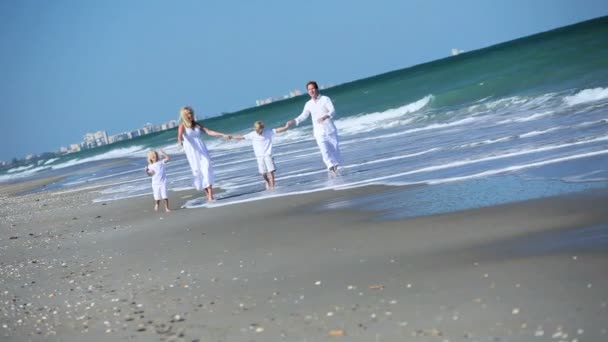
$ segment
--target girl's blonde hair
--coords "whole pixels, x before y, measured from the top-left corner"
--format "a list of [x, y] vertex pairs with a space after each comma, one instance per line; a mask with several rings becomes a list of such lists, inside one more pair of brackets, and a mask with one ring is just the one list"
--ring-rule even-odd
[[[147, 156], [148, 164], [152, 164], [157, 161], [159, 160], [158, 153], [155, 151], [149, 151], [147, 154]], [[155, 158], [153, 161], [153, 157]]]
[[[181, 108], [180, 113], [181, 122], [183, 123], [185, 127], [189, 128], [193, 128], [194, 127], [196, 122], [193, 108], [188, 106], [186, 106]], [[192, 116], [191, 120], [186, 117], [186, 116], [189, 112]]]
[[262, 131], [264, 128], [264, 123], [261, 121], [256, 121], [254, 124], [254, 129], [257, 131]]

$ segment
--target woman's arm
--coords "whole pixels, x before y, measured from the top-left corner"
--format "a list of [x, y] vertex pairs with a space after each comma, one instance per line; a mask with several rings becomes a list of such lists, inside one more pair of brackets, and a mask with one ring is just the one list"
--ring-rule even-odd
[[201, 126], [202, 130], [207, 134], [211, 136], [226, 138], [228, 137], [226, 134], [212, 130], [204, 126]]
[[183, 124], [180, 124], [178, 128], [178, 133], [177, 137], [178, 145], [182, 146], [183, 144], [182, 138], [183, 139], [184, 128]]

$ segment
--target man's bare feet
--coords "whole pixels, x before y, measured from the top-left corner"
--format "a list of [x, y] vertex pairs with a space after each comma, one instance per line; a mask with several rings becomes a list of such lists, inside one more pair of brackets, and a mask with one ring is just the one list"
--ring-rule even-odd
[[327, 170], [331, 173], [329, 174], [335, 177], [340, 175], [340, 173], [338, 169], [338, 165], [335, 165], [331, 167]]
[[158, 211], [159, 205], [157, 204], [155, 204], [154, 209], [154, 211]]
[[167, 213], [172, 211], [168, 208], [165, 208], [165, 212], [167, 212]]

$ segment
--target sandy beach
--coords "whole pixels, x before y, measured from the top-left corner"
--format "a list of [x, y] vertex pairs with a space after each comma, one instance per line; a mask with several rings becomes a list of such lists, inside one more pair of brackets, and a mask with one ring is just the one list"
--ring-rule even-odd
[[326, 191], [208, 209], [177, 209], [196, 193], [189, 191], [169, 193], [173, 213], [153, 212], [150, 196], [93, 204], [94, 194], [83, 192], [58, 193], [46, 192], [14, 197], [25, 188], [13, 187], [2, 191], [0, 243], [1, 341], [316, 341], [335, 340], [364, 341], [607, 341], [608, 313], [608, 191], [600, 190], [437, 215], [387, 221], [376, 220], [377, 213], [345, 209], [327, 209], [326, 204], [337, 199], [346, 201], [371, 192], [380, 195], [388, 188], [370, 187], [339, 191]]

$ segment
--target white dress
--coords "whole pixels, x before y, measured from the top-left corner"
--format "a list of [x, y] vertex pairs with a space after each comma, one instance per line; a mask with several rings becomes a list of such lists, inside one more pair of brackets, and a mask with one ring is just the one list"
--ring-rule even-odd
[[201, 138], [201, 131], [198, 126], [193, 129], [189, 128], [185, 128], [183, 135], [183, 147], [193, 174], [194, 180], [194, 185], [197, 190], [201, 190], [210, 187], [214, 180], [214, 176], [208, 151], [204, 143]]

